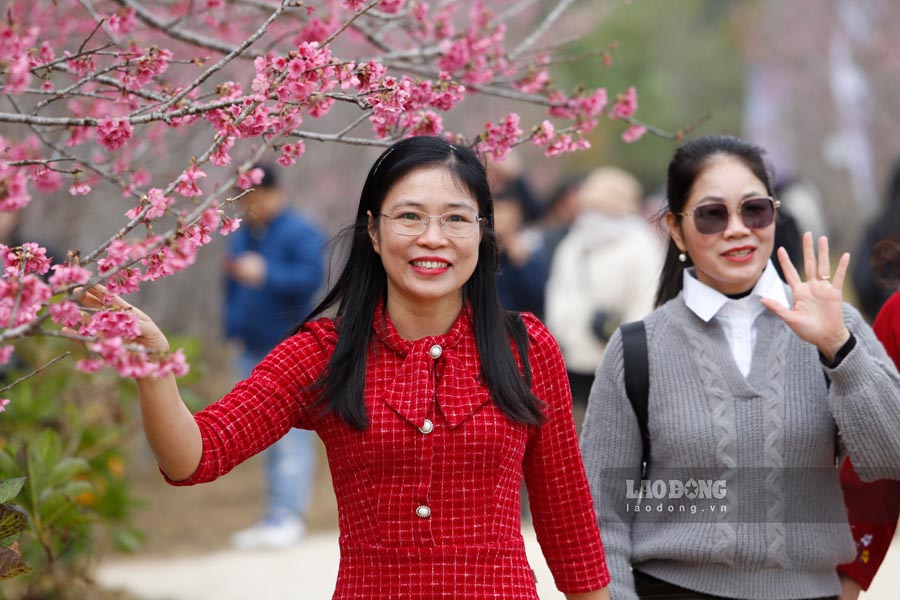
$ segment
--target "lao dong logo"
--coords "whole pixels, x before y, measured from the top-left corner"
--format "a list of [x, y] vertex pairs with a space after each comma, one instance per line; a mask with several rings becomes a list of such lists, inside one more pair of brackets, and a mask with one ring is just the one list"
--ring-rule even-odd
[[697, 479], [692, 478], [685, 481], [675, 479], [663, 480], [659, 479], [653, 480], [640, 480], [639, 487], [635, 490], [635, 480], [626, 480], [627, 487], [625, 496], [629, 499], [675, 499], [686, 498], [690, 500], [701, 499], [723, 499], [726, 494], [726, 480]]

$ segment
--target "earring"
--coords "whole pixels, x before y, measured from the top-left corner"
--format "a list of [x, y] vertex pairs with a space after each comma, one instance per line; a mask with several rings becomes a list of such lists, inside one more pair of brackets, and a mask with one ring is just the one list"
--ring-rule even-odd
[[678, 255], [678, 260], [683, 263], [685, 263], [686, 262], [688, 257], [687, 257], [686, 253], [682, 252]]

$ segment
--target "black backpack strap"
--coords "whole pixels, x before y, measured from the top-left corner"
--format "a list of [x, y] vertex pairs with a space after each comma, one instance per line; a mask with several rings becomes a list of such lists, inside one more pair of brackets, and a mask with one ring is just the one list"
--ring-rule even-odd
[[640, 431], [642, 444], [642, 476], [646, 475], [647, 467], [650, 457], [650, 443], [648, 431], [648, 411], [649, 379], [648, 350], [645, 326], [642, 320], [621, 325], [623, 349], [624, 373], [624, 380], [627, 394], [637, 419]]

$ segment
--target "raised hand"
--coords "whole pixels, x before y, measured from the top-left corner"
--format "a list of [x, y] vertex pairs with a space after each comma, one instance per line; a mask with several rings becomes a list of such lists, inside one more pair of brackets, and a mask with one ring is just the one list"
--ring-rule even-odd
[[802, 236], [803, 258], [806, 280], [803, 281], [783, 248], [779, 248], [777, 254], [787, 282], [793, 294], [793, 305], [789, 309], [769, 299], [763, 299], [761, 303], [783, 320], [798, 336], [817, 347], [828, 360], [832, 360], [839, 349], [849, 338], [850, 334], [843, 321], [843, 308], [842, 287], [849, 262], [849, 253], [843, 253], [832, 277], [827, 238], [823, 236], [818, 239], [818, 258], [814, 250], [812, 233], [807, 232]]

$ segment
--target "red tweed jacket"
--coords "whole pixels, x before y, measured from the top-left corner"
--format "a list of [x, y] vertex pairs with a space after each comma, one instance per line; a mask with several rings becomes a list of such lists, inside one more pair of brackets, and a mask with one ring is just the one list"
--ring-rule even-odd
[[333, 321], [317, 320], [275, 348], [249, 376], [219, 401], [195, 415], [204, 440], [201, 463], [191, 478], [174, 484], [185, 485], [213, 480], [267, 447], [293, 427], [315, 429], [325, 444], [338, 506], [341, 558], [334, 599], [537, 599], [533, 574], [527, 562], [520, 527], [520, 486], [524, 475], [537, 536], [558, 588], [566, 593], [587, 591], [606, 586], [609, 576], [574, 429], [567, 376], [557, 344], [545, 327], [529, 313], [523, 316], [528, 333], [533, 392], [546, 404], [544, 425], [528, 426], [512, 422], [495, 407], [486, 388], [478, 381], [480, 366], [471, 323], [464, 310], [448, 334], [410, 342], [401, 338], [382, 309], [378, 309], [368, 353], [365, 404], [371, 421], [368, 430], [358, 431], [333, 415], [320, 415], [310, 404], [312, 397], [303, 390], [320, 374], [337, 343]]

